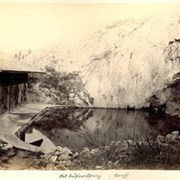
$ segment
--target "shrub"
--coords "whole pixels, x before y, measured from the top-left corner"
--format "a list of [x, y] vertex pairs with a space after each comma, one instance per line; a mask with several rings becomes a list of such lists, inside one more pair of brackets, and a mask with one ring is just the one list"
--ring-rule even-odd
[[69, 72], [71, 73], [59, 72], [54, 69], [54, 68], [50, 67], [46, 67], [46, 70], [47, 74], [42, 77], [43, 76], [32, 76], [28, 79], [30, 79], [29, 92], [34, 95], [38, 96], [38, 97], [42, 102], [47, 100], [48, 98], [48, 103], [54, 104], [69, 105], [84, 105], [88, 106], [91, 104], [93, 104], [94, 100], [89, 94], [86, 90], [83, 82], [80, 76], [79, 72]]

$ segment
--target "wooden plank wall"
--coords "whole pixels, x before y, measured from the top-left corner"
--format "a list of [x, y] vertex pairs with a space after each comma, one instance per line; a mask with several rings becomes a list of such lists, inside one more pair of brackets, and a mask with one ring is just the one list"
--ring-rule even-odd
[[25, 102], [26, 102], [27, 88], [27, 83], [28, 81], [27, 74], [23, 73], [18, 74], [14, 73], [7, 74], [5, 73], [0, 73], [0, 113], [2, 113], [6, 111], [13, 112], [13, 109], [18, 106]]

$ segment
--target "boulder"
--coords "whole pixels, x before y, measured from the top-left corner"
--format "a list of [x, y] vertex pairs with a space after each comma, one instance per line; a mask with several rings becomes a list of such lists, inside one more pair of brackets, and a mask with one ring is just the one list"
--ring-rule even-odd
[[171, 134], [167, 134], [166, 136], [166, 140], [170, 141], [172, 139], [173, 135]]
[[48, 162], [44, 160], [40, 159], [42, 160], [38, 160], [38, 162], [36, 164], [37, 167], [40, 167], [43, 168], [41, 167], [45, 168], [48, 164]]
[[109, 151], [111, 149], [110, 146], [105, 146], [105, 151]]
[[179, 136], [173, 135], [171, 138], [172, 143], [173, 142], [177, 142], [177, 137]]
[[115, 146], [116, 146], [116, 142], [115, 141], [111, 141], [110, 146], [111, 148]]
[[12, 157], [16, 155], [16, 151], [15, 153], [14, 149], [9, 149], [11, 150], [7, 151], [6, 156], [8, 157]]
[[80, 153], [79, 156], [82, 158], [89, 158], [91, 156], [90, 151], [86, 146]]
[[4, 155], [0, 157], [2, 162], [5, 163], [7, 163], [9, 159], [7, 156]]
[[123, 151], [127, 151], [129, 149], [129, 145], [128, 145], [127, 141], [124, 141], [121, 145], [120, 150]]
[[2, 149], [6, 151], [12, 149], [13, 149], [13, 145], [9, 144], [7, 144], [3, 146]]
[[42, 156], [43, 159], [48, 162], [51, 156], [49, 155], [46, 155]]
[[59, 156], [63, 153], [61, 151], [57, 151], [57, 149], [54, 155], [57, 156]]
[[102, 169], [102, 166], [96, 166], [96, 169]]
[[171, 134], [176, 137], [180, 136], [179, 135], [179, 131], [173, 131]]
[[169, 143], [173, 142], [171, 143], [177, 142], [178, 138], [177, 134], [167, 134], [166, 137], [167, 142]]
[[176, 139], [179, 141], [180, 141], [180, 134]]
[[58, 157], [58, 161], [66, 161], [71, 159], [71, 157], [67, 154], [62, 154], [62, 155]]
[[79, 154], [77, 151], [76, 153], [74, 153], [73, 157], [76, 158], [80, 155]]
[[139, 141], [138, 143], [139, 145], [143, 145], [145, 143], [143, 141]]
[[90, 153], [92, 155], [93, 155], [99, 152], [99, 149], [92, 149]]
[[19, 157], [24, 158], [28, 158], [29, 156], [28, 152], [23, 150], [19, 151], [17, 152], [19, 153], [17, 153]]
[[61, 165], [57, 165], [56, 168], [58, 170], [68, 170], [65, 166]]
[[57, 170], [56, 166], [55, 166], [52, 164], [48, 164], [46, 167], [47, 170]]
[[69, 148], [65, 147], [63, 148], [62, 149], [61, 153], [63, 154], [72, 155], [72, 152]]
[[55, 154], [56, 150], [53, 150], [53, 149], [46, 154], [49, 156], [53, 156]]
[[137, 144], [132, 140], [127, 140], [127, 143], [131, 146], [135, 146]]
[[55, 163], [57, 161], [58, 157], [59, 156], [51, 156], [49, 159], [49, 160], [51, 163]]
[[165, 141], [165, 137], [161, 135], [158, 135], [156, 140], [159, 145], [162, 145]]
[[121, 146], [122, 142], [120, 141], [118, 141], [115, 143], [116, 147], [117, 147]]
[[60, 151], [60, 152], [64, 149], [60, 146], [57, 146], [56, 151]]

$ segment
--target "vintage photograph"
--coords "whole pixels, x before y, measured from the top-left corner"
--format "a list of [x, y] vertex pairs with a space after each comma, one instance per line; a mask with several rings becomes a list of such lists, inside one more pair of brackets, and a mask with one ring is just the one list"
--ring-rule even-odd
[[180, 170], [180, 3], [84, 3], [37, 3], [23, 2], [10, 3], [0, 2], [0, 170], [123, 170], [135, 169], [144, 170]]

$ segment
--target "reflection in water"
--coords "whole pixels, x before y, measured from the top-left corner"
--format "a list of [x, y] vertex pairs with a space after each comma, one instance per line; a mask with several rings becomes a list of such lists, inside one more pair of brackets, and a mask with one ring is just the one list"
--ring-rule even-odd
[[62, 109], [55, 107], [48, 110], [40, 121], [35, 122], [34, 126], [29, 129], [28, 130], [25, 135], [25, 141], [31, 143], [39, 139], [43, 139], [41, 147], [47, 147], [64, 146], [80, 151], [85, 147], [94, 148], [101, 146], [109, 145], [113, 141], [121, 141], [131, 139], [138, 141], [149, 139], [153, 139], [159, 134], [167, 134], [171, 130], [178, 130], [173, 128], [169, 125], [170, 130], [166, 126], [166, 120], [159, 117], [151, 117], [149, 113], [140, 111], [128, 112], [124, 110], [110, 109], [76, 109], [70, 108]]

